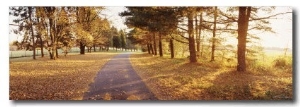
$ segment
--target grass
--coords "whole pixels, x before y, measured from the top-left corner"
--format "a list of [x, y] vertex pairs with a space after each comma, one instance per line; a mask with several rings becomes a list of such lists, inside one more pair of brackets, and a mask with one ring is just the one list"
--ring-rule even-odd
[[[148, 54], [131, 54], [131, 62], [134, 68], [141, 77], [148, 87], [156, 96], [160, 100], [290, 100], [293, 98], [292, 71], [292, 65], [286, 64], [284, 68], [271, 66], [275, 63], [271, 61], [264, 63], [270, 63], [262, 66], [265, 67], [265, 71], [261, 71], [253, 66], [250, 65], [247, 72], [237, 72], [233, 66], [229, 66], [224, 62], [214, 61], [216, 62], [203, 61], [201, 60], [197, 63], [189, 63], [188, 58], [178, 59], [172, 59], [164, 57], [153, 56]], [[286, 61], [290, 63], [292, 61]], [[256, 65], [259, 65], [258, 61]]]
[[97, 52], [95, 53], [87, 53], [84, 55], [70, 54], [66, 57], [62, 56], [56, 60], [50, 60], [48, 56], [46, 56], [43, 58], [37, 56], [37, 60], [33, 60], [29, 57], [10, 59], [10, 68], [9, 99], [12, 100], [82, 100], [83, 94], [88, 90], [89, 86], [94, 80], [93, 80], [97, 73], [106, 62], [118, 53], [102, 52]]

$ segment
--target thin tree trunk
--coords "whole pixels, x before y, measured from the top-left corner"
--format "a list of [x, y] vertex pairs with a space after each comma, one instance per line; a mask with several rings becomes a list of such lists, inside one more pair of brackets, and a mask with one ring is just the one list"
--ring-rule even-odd
[[159, 51], [160, 57], [163, 57], [162, 45], [161, 34], [160, 32], [159, 35]]
[[94, 43], [93, 47], [95, 53], [96, 51], [96, 45]]
[[33, 59], [36, 59], [36, 49], [34, 48], [36, 48], [35, 44], [36, 46], [35, 41], [34, 37], [35, 38], [34, 36], [33, 27], [32, 15], [31, 17], [32, 13], [32, 7], [28, 7], [28, 12], [29, 10], [28, 14], [29, 12], [29, 19], [31, 24], [30, 27], [32, 39], [32, 42], [33, 46], [32, 44], [33, 54]]
[[[204, 41], [200, 42], [201, 47], [200, 45], [201, 50], [200, 53], [200, 57], [203, 57], [204, 45]], [[201, 39], [201, 37], [200, 35], [200, 39], [204, 40], [205, 36], [204, 38], [204, 34]]]
[[157, 54], [156, 41], [155, 37], [155, 33], [153, 33], [153, 43], [154, 47], [153, 45], [154, 51], [154, 55], [158, 55]]
[[215, 49], [216, 35], [216, 25], [217, 11], [217, 7], [215, 7], [214, 14], [214, 22], [213, 26], [214, 24], [213, 29], [213, 33], [212, 42], [211, 55], [211, 61], [212, 61], [216, 60], [214, 58]]
[[154, 53], [153, 47], [151, 42], [150, 45], [151, 54], [155, 54]]
[[201, 53], [202, 49], [200, 52], [201, 45], [200, 47], [201, 43], [200, 45], [201, 38], [202, 24], [203, 21], [202, 16], [202, 8], [200, 8], [200, 20], [198, 30], [199, 30], [198, 33], [200, 34], [197, 35], [199, 39], [198, 41], [197, 39], [197, 52], [200, 57], [202, 57], [202, 53], [201, 55], [202, 51]]
[[188, 30], [189, 40], [188, 38], [189, 44], [190, 59], [190, 62], [195, 63], [193, 62], [197, 62], [196, 55], [195, 42], [193, 27], [193, 22], [194, 12], [193, 14], [192, 12], [188, 14]]
[[56, 54], [56, 58], [59, 58], [58, 50], [56, 46], [56, 51], [55, 49]]
[[199, 28], [197, 15], [195, 15], [195, 27], [196, 33], [195, 31], [196, 39], [196, 46], [197, 56], [200, 51], [200, 45], [199, 42], [200, 44], [199, 40], [200, 40], [198, 35], [199, 33], [199, 29], [198, 31]]
[[[48, 47], [48, 51], [49, 53], [50, 59], [54, 59], [53, 55], [54, 57], [53, 53], [53, 49], [52, 51], [53, 45], [53, 41], [54, 43], [53, 37], [54, 39], [52, 31], [53, 27], [53, 21], [50, 17], [49, 19], [49, 32], [51, 43], [50, 47], [52, 47], [50, 50]], [[47, 40], [47, 44], [49, 48], [49, 43]]]
[[170, 39], [170, 46], [171, 58], [174, 58], [174, 48], [173, 39]]
[[57, 57], [56, 53], [57, 55], [56, 50], [56, 43], [53, 43], [53, 44], [52, 48], [53, 46], [52, 51], [52, 55], [54, 56], [52, 56], [55, 61], [56, 59], [56, 55]]
[[43, 49], [44, 51], [43, 47], [44, 48], [43, 44], [44, 44], [41, 36], [40, 35], [40, 39], [41, 51], [41, 57], [44, 57], [44, 52]]
[[148, 42], [147, 45], [148, 54], [150, 54], [150, 44]]
[[238, 53], [237, 51], [238, 56], [237, 58], [238, 62], [237, 67], [237, 71], [244, 72], [246, 71], [246, 59], [245, 61], [246, 56], [245, 51], [246, 53], [246, 42], [248, 27], [250, 14], [251, 12], [251, 7], [239, 7], [239, 11], [238, 28]]
[[[40, 42], [41, 53], [41, 57], [44, 57], [43, 46], [43, 41], [41, 33], [39, 31], [38, 36], [37, 38], [40, 40], [39, 44]], [[38, 23], [41, 23], [38, 17], [37, 19]], [[44, 26], [44, 25], [43, 24], [43, 26]]]

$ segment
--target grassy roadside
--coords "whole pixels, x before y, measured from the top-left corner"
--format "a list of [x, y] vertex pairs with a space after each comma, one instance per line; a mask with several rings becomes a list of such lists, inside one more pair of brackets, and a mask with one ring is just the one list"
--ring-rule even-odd
[[201, 62], [194, 64], [188, 63], [188, 59], [177, 59], [163, 58], [146, 54], [131, 54], [131, 62], [133, 66], [136, 71], [141, 77], [145, 82], [149, 89], [155, 94], [158, 99], [163, 100], [285, 100], [289, 100], [293, 98], [292, 73], [290, 68], [288, 71], [281, 69], [268, 69], [272, 71], [260, 73], [262, 72], [255, 71], [243, 72], [245, 73], [236, 72], [234, 67], [228, 67], [224, 66], [219, 62]]
[[98, 52], [96, 53], [86, 53], [85, 55], [71, 54], [66, 57], [62, 56], [56, 60], [51, 60], [47, 57], [43, 58], [37, 56], [37, 60], [33, 60], [29, 57], [22, 58], [10, 59], [10, 76], [10, 87], [9, 92], [10, 100], [81, 100], [83, 96], [84, 92], [88, 90], [90, 82], [91, 84], [96, 74], [107, 61], [114, 56], [118, 54], [117, 52]]

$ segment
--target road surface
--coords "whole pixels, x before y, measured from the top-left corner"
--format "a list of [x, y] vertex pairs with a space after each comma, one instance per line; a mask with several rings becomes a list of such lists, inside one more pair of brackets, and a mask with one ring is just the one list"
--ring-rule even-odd
[[123, 53], [114, 57], [104, 65], [102, 69], [100, 70], [95, 78], [94, 83], [90, 84], [90, 86], [89, 91], [84, 94], [83, 100], [157, 100], [153, 93], [149, 90], [145, 84], [133, 69], [129, 59], [130, 53]]

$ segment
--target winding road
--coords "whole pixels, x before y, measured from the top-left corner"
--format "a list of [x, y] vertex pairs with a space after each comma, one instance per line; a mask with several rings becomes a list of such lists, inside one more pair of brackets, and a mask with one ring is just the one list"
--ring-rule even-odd
[[89, 91], [84, 94], [83, 100], [157, 100], [157, 99], [153, 93], [147, 88], [145, 84], [142, 80], [139, 75], [137, 75], [134, 69], [133, 69], [129, 59], [130, 53], [122, 53], [118, 55], [117, 55], [107, 62], [103, 67], [98, 73], [94, 80], [94, 83], [90, 84], [90, 86]]

